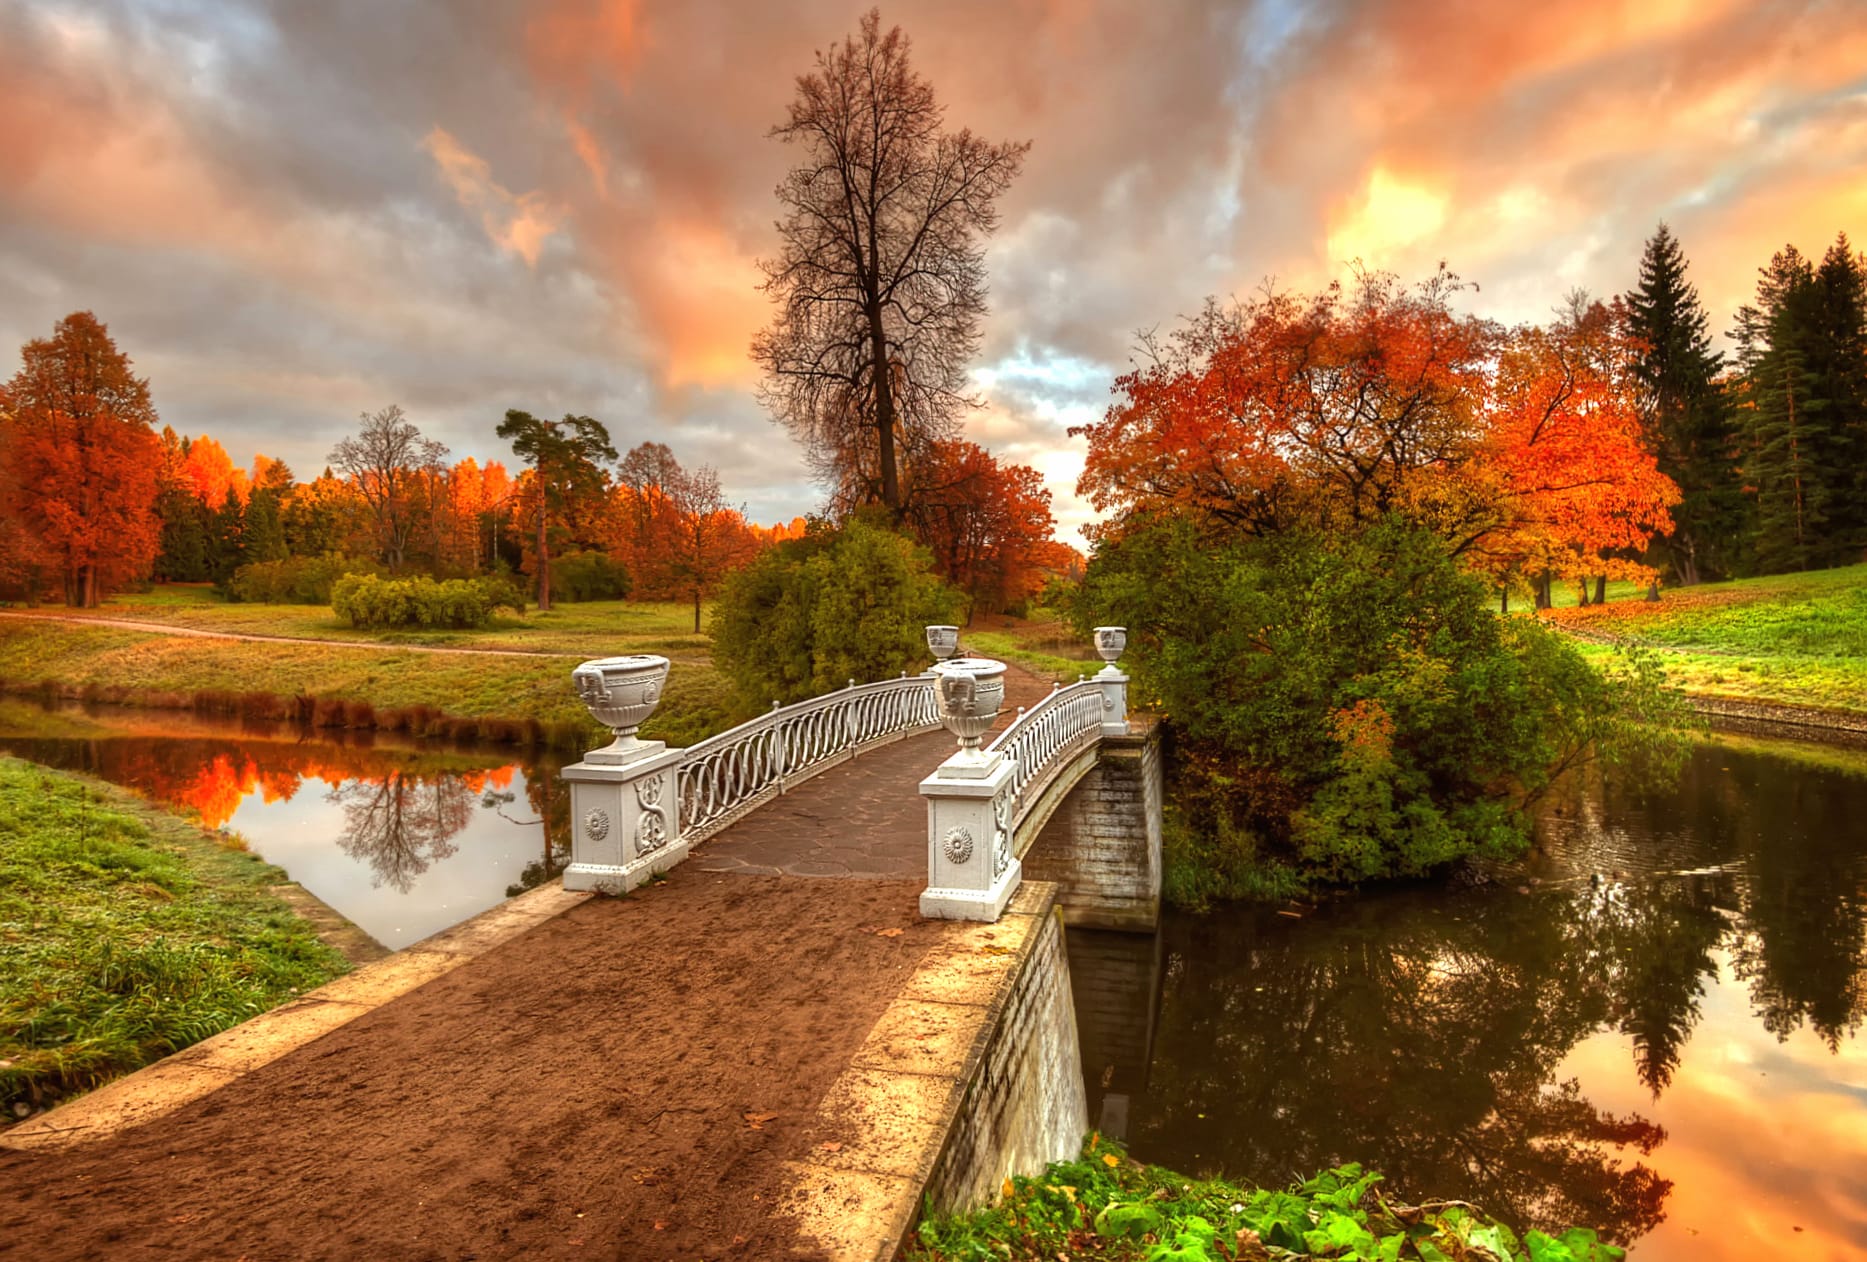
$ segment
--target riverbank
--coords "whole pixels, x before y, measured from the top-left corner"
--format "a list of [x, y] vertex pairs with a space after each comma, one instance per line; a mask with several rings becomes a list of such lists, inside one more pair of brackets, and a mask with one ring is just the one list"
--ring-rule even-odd
[[1710, 713], [1845, 731], [1867, 731], [1867, 564], [1843, 568], [1670, 589], [1654, 604], [1634, 597], [1593, 606], [1551, 609], [1542, 615], [1548, 623], [1579, 638], [1584, 656], [1600, 661], [1621, 644], [1640, 645], [1660, 653], [1670, 678]]
[[[460, 740], [489, 740], [579, 748], [602, 735], [569, 687], [569, 672], [582, 658], [648, 650], [642, 640], [614, 634], [575, 653], [555, 655], [492, 651], [432, 651], [426, 647], [380, 643], [363, 633], [350, 641], [202, 638], [198, 627], [184, 634], [20, 616], [0, 617], [0, 674], [5, 690], [58, 698], [302, 721], [316, 726], [395, 731]], [[675, 661], [665, 702], [642, 734], [677, 744], [690, 743], [730, 725], [734, 717], [727, 686], [705, 652], [689, 648]]]
[[349, 964], [279, 892], [287, 874], [185, 819], [147, 804], [126, 791], [82, 777], [0, 757], [0, 1104], [7, 1122], [211, 1036], [348, 971]]

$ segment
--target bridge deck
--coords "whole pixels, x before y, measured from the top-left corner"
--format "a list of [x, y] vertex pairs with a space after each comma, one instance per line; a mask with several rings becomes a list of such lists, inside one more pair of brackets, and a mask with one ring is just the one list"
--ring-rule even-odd
[[[689, 860], [705, 871], [798, 876], [925, 880], [927, 872], [927, 808], [916, 787], [956, 746], [945, 730], [909, 737], [881, 747], [812, 778], [700, 845]], [[1007, 664], [1005, 706], [994, 732], [1014, 721], [1018, 707], [1034, 705], [1051, 687], [1024, 669]]]
[[[925, 958], [977, 928], [919, 918], [916, 901], [925, 880], [925, 806], [915, 786], [952, 748], [943, 732], [886, 745], [805, 783], [703, 845], [662, 885], [580, 904], [272, 1061], [229, 1075], [225, 1085], [150, 1121], [62, 1151], [0, 1151], [0, 1259], [96, 1258], [132, 1252], [180, 1257], [373, 1258], [806, 1257], [793, 1222], [772, 1212], [798, 1166], [848, 1138], [817, 1112], [879, 1018]], [[1008, 708], [1041, 698], [1046, 687], [1024, 671], [1007, 675]], [[806, 874], [904, 878], [844, 882], [795, 879]]]

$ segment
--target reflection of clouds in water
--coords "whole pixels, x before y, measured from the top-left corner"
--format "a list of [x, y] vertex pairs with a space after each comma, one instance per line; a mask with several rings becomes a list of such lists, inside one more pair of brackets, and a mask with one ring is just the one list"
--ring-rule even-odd
[[1701, 1023], [1665, 1095], [1653, 1102], [1625, 1072], [1629, 1050], [1625, 1037], [1603, 1031], [1580, 1043], [1556, 1071], [1577, 1076], [1605, 1108], [1644, 1106], [1670, 1135], [1656, 1163], [1674, 1185], [1665, 1221], [1638, 1245], [1641, 1262], [1782, 1256], [1855, 1257], [1867, 1246], [1867, 1089], [1855, 1084], [1867, 1083], [1867, 1045], [1851, 1039], [1832, 1053], [1821, 1038], [1806, 1030], [1781, 1043], [1759, 1028], [1741, 985], [1709, 986]]

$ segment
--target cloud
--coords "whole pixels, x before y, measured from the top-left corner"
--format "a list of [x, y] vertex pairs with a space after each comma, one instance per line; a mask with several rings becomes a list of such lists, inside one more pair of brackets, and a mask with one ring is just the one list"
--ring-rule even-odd
[[535, 267], [545, 238], [557, 231], [564, 215], [538, 190], [515, 195], [492, 179], [488, 164], [461, 145], [451, 134], [437, 125], [422, 142], [462, 206], [478, 213], [489, 239], [524, 258], [528, 266]]
[[[823, 0], [747, 5], [718, 0], [409, 0], [390, 22], [367, 0], [273, 7], [256, 0], [170, 0], [158, 12], [133, 0], [0, 6], [0, 286], [0, 335], [23, 343], [75, 308], [95, 309], [150, 378], [165, 420], [216, 433], [242, 463], [257, 449], [314, 470], [360, 412], [397, 401], [462, 454], [500, 456], [490, 430], [507, 406], [598, 415], [625, 446], [652, 437], [710, 464], [756, 515], [787, 517], [815, 502], [795, 446], [756, 406], [749, 340], [772, 316], [757, 264], [776, 250], [774, 187], [795, 154], [768, 137], [817, 51], [854, 30], [860, 6]], [[1726, 328], [1770, 253], [1792, 239], [1812, 252], [1867, 213], [1867, 28], [1844, 3], [1560, 0], [1528, 8], [1464, 0], [1167, 0], [1140, 17], [1128, 0], [955, 0], [883, 12], [904, 25], [952, 126], [1033, 145], [988, 252], [990, 303], [978, 366], [988, 406], [970, 422], [975, 438], [1046, 473], [1068, 531], [1087, 514], [1068, 486], [1083, 453], [1066, 428], [1099, 414], [1140, 330], [1170, 324], [1208, 296], [1327, 283], [1351, 256], [1416, 277], [1442, 259], [1481, 287], [1473, 306], [1507, 320], [1541, 319], [1572, 285], [1606, 295], [1631, 285], [1642, 240], [1665, 218], [1683, 239], [1716, 329]]]

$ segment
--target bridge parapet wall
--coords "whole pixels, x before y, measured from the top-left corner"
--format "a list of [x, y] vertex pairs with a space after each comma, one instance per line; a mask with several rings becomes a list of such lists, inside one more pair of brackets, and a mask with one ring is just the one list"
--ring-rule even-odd
[[1021, 856], [1024, 878], [1057, 883], [1065, 922], [1071, 926], [1152, 932], [1159, 924], [1161, 876], [1161, 815], [1163, 792], [1158, 728], [1124, 736], [1105, 736], [1100, 743], [1097, 761], [1049, 818]]

